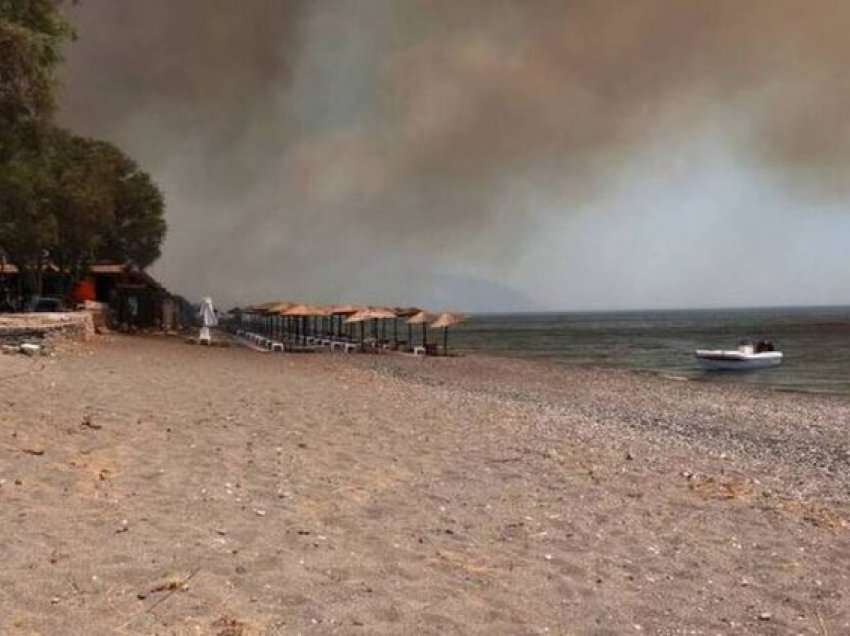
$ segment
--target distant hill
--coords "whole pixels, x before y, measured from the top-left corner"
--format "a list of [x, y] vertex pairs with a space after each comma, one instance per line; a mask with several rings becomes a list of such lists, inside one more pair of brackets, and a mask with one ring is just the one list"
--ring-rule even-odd
[[380, 304], [403, 306], [415, 305], [432, 310], [453, 310], [469, 312], [497, 312], [532, 311], [541, 308], [524, 293], [506, 284], [463, 275], [433, 274], [426, 272], [399, 272], [390, 277], [379, 278], [382, 292], [375, 292], [375, 283], [361, 279], [357, 282], [351, 281], [345, 291], [345, 302], [366, 302]]
[[540, 308], [526, 294], [504, 283], [469, 277], [450, 275], [435, 275], [430, 278], [430, 285], [423, 285], [422, 294], [422, 304], [428, 307], [441, 308], [453, 308], [463, 311], [473, 312], [512, 311], [530, 311]]

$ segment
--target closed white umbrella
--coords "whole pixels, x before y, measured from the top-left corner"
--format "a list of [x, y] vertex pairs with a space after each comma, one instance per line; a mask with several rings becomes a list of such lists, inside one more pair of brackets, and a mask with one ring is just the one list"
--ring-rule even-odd
[[211, 342], [210, 328], [218, 325], [218, 321], [215, 309], [211, 297], [205, 297], [200, 304], [199, 315], [202, 324], [199, 337], [199, 342], [207, 344]]

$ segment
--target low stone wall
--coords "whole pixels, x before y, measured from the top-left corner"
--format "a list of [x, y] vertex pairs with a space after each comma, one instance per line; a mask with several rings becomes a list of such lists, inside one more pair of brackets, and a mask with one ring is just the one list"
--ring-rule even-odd
[[92, 314], [86, 311], [58, 313], [0, 314], [0, 343], [15, 344], [32, 340], [42, 340], [47, 337], [56, 335], [87, 340], [95, 334], [95, 328]]

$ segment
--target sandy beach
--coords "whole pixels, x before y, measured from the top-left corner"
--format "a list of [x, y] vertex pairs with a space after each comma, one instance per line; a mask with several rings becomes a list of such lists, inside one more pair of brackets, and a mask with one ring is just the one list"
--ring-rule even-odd
[[840, 398], [678, 382], [625, 371], [560, 368], [543, 363], [473, 356], [425, 360], [396, 355], [260, 354], [245, 349], [190, 346], [178, 338], [105, 336], [85, 343], [62, 342], [53, 357], [0, 356], [0, 559], [0, 633], [7, 635], [207, 634], [222, 636], [293, 634], [660, 634], [850, 634], [850, 400]]

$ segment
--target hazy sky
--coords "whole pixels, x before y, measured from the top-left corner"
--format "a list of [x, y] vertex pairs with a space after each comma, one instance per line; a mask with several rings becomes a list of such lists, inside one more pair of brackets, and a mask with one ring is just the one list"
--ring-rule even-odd
[[850, 3], [845, 0], [557, 0], [121, 0], [83, 0], [72, 12], [80, 37], [68, 50], [62, 120], [77, 130], [121, 144], [162, 185], [167, 198], [170, 233], [155, 272], [170, 289], [194, 299], [209, 293], [223, 305], [275, 298], [405, 304], [473, 310], [531, 308], [570, 309], [850, 303], [850, 37]]

